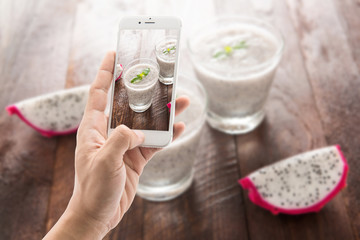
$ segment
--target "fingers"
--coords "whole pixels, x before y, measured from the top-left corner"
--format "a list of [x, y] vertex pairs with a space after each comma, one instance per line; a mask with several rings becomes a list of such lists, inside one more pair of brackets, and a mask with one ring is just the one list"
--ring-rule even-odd
[[175, 116], [179, 115], [182, 112], [189, 106], [190, 102], [190, 101], [189, 97], [185, 96], [180, 96], [180, 97], [176, 99], [175, 110]]
[[105, 143], [102, 151], [104, 151], [105, 155], [108, 156], [115, 158], [113, 159], [118, 159], [119, 157], [124, 155], [126, 151], [134, 148], [144, 142], [144, 135], [141, 131], [131, 130], [126, 126], [125, 125], [121, 125], [114, 129], [114, 130], [110, 136]]
[[174, 124], [173, 133], [173, 141], [175, 140], [184, 132], [185, 128], [185, 124], [182, 122], [178, 122], [180, 123], [176, 123]]
[[90, 88], [89, 96], [86, 108], [86, 112], [90, 111], [95, 110], [103, 112], [105, 110], [107, 102], [107, 94], [112, 82], [114, 68], [115, 56], [115, 52], [112, 51], [107, 53], [102, 62], [99, 70], [95, 79]]

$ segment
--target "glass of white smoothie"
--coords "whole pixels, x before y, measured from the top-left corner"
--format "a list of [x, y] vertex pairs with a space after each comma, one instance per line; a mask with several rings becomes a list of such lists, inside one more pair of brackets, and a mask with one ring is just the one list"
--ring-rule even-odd
[[159, 42], [155, 47], [156, 58], [158, 63], [160, 67], [160, 72], [159, 81], [163, 83], [164, 84], [168, 85], [173, 83], [174, 70], [176, 54], [176, 48], [177, 42], [176, 37], [170, 37], [172, 36], [168, 37], [167, 37]]
[[264, 107], [275, 73], [277, 67], [281, 58], [284, 46], [284, 42], [280, 33], [273, 27], [267, 23], [257, 19], [237, 17], [226, 17], [219, 18], [210, 24], [195, 32], [188, 41], [188, 46], [193, 63], [195, 72], [197, 77], [204, 86], [209, 97], [209, 105], [207, 115], [207, 119], [210, 125], [214, 128], [229, 134], [239, 134], [246, 133], [254, 129], [261, 123], [264, 118]]
[[189, 107], [185, 111], [175, 118], [175, 122], [183, 121], [186, 126], [184, 133], [177, 139], [168, 146], [157, 153], [147, 164], [141, 176], [137, 190], [138, 195], [146, 199], [154, 201], [163, 201], [172, 199], [180, 195], [190, 187], [193, 179], [193, 167], [196, 159], [198, 146], [201, 136], [206, 117], [206, 113], [207, 99], [205, 91], [202, 86], [197, 80], [188, 78], [180, 75], [177, 84], [177, 96], [185, 95], [189, 97], [191, 102]]
[[136, 112], [143, 112], [147, 110], [151, 105], [154, 92], [157, 81], [159, 77], [159, 65], [154, 61], [150, 59], [145, 59], [141, 58], [131, 61], [124, 69], [124, 74], [123, 79], [127, 94], [130, 108]]

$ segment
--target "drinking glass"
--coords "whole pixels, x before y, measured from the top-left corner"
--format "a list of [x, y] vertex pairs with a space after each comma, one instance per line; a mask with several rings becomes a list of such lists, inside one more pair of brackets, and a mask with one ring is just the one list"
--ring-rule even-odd
[[152, 103], [152, 99], [157, 81], [159, 77], [159, 65], [154, 61], [150, 59], [141, 58], [131, 61], [124, 69], [124, 75], [123, 79], [126, 91], [128, 98], [130, 108], [134, 111], [139, 113], [146, 111], [150, 107]]
[[284, 42], [282, 37], [278, 30], [266, 22], [257, 19], [238, 17], [224, 17], [218, 19], [197, 31], [188, 40], [188, 47], [191, 57], [196, 75], [204, 87], [208, 95], [209, 103], [207, 114], [207, 120], [212, 127], [228, 134], [241, 134], [249, 132], [256, 128], [260, 124], [264, 118], [264, 107], [275, 73], [283, 52]]

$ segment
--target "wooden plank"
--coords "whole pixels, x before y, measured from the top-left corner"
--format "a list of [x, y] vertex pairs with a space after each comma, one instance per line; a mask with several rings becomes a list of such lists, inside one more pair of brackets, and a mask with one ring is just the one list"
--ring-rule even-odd
[[[264, 3], [264, 1], [239, 2], [238, 8], [221, 3], [217, 9], [232, 9], [231, 11], [248, 15], [259, 17], [277, 26], [286, 38], [286, 46], [282, 62], [277, 72], [266, 107], [266, 121], [253, 133], [237, 137], [237, 147], [240, 170], [243, 177], [257, 169], [273, 162], [303, 151], [327, 145], [322, 127], [314, 101], [313, 93], [304, 68], [295, 30], [291, 24], [286, 5], [280, 1], [275, 1]], [[342, 196], [335, 198], [320, 214], [310, 214], [302, 216], [273, 216], [268, 212], [252, 204], [244, 193], [250, 239], [339, 239], [352, 239], [348, 226], [349, 222], [346, 213], [342, 207]], [[341, 224], [330, 222], [333, 218], [340, 219]]]
[[360, 132], [359, 122], [360, 116], [360, 97], [359, 93], [360, 85], [359, 69], [353, 58], [353, 49], [348, 45], [346, 33], [342, 27], [333, 2], [324, 2], [322, 1], [315, 5], [313, 1], [304, 1], [301, 3], [294, 1], [288, 0], [288, 4], [292, 19], [296, 27], [305, 64], [315, 97], [315, 102], [319, 111], [322, 121], [323, 127], [328, 144], [333, 144], [337, 143], [341, 145], [345, 155], [347, 156], [350, 167], [350, 173], [348, 179], [348, 187], [344, 192], [344, 201], [340, 204], [347, 209], [349, 220], [345, 223], [352, 227], [354, 236], [358, 239], [360, 238], [360, 203], [359, 199], [360, 193], [359, 164], [360, 148], [358, 147]]
[[[50, 1], [0, 1], [0, 70], [1, 76], [0, 105], [2, 109], [8, 104], [33, 96], [63, 88], [65, 84], [65, 80], [70, 39], [73, 17], [73, 6], [71, 1], [56, 2]], [[2, 133], [0, 155], [0, 239], [40, 239], [46, 232], [45, 222], [52, 178], [56, 144], [58, 139], [48, 139], [41, 136], [16, 117], [10, 117], [2, 110], [0, 120], [0, 132]]]
[[0, 239], [41, 239], [45, 232], [45, 221], [50, 190], [52, 179], [52, 169], [54, 161], [54, 155], [57, 139], [46, 139], [15, 117], [10, 118], [3, 110], [0, 117], [0, 130], [1, 134], [0, 145], [0, 233]]

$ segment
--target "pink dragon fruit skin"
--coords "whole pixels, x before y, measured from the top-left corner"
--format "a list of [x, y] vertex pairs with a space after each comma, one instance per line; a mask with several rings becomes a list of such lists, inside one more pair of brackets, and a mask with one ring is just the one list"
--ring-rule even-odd
[[[24, 100], [6, 107], [6, 109], [9, 115], [16, 115], [25, 123], [37, 131], [42, 135], [46, 137], [50, 137], [75, 133], [82, 118], [86, 103], [89, 89], [89, 85], [63, 90]], [[39, 118], [45, 119], [41, 122]], [[48, 113], [47, 117], [43, 116]]]
[[31, 123], [27, 118], [23, 116], [21, 112], [15, 104], [14, 105], [10, 105], [6, 107], [6, 109], [9, 115], [11, 115], [15, 114], [23, 121], [29, 126], [36, 130], [37, 131], [42, 135], [46, 137], [51, 137], [55, 136], [71, 134], [76, 132], [78, 127], [64, 131], [60, 132], [56, 131], [48, 130], [43, 129]]
[[[262, 196], [268, 194], [262, 194], [255, 182], [252, 180], [253, 174], [266, 168], [266, 167], [259, 170], [242, 179], [239, 179], [239, 183], [245, 190], [249, 190], [248, 197], [253, 203], [270, 211], [276, 215], [280, 213], [294, 215], [321, 211], [322, 207], [338, 194], [340, 190], [346, 186], [346, 180], [348, 172], [348, 165], [346, 160], [341, 150], [339, 145], [331, 146], [326, 148], [330, 150], [336, 151], [338, 154], [339, 162], [342, 162], [342, 164], [337, 164], [343, 169], [338, 169], [341, 170], [341, 176], [339, 171], [338, 173], [339, 177], [336, 182], [336, 185], [331, 188], [323, 198], [313, 204], [309, 204], [308, 206], [303, 206], [290, 208], [286, 208], [270, 203], [269, 199], [265, 199], [267, 198]], [[298, 155], [291, 158], [289, 158], [269, 166], [267, 167], [275, 166], [281, 162], [286, 161], [290, 162], [290, 159], [295, 159], [301, 155]], [[317, 151], [326, 149], [325, 147], [321, 149], [315, 150], [307, 153], [316, 153]], [[276, 182], [276, 179], [271, 181]]]

